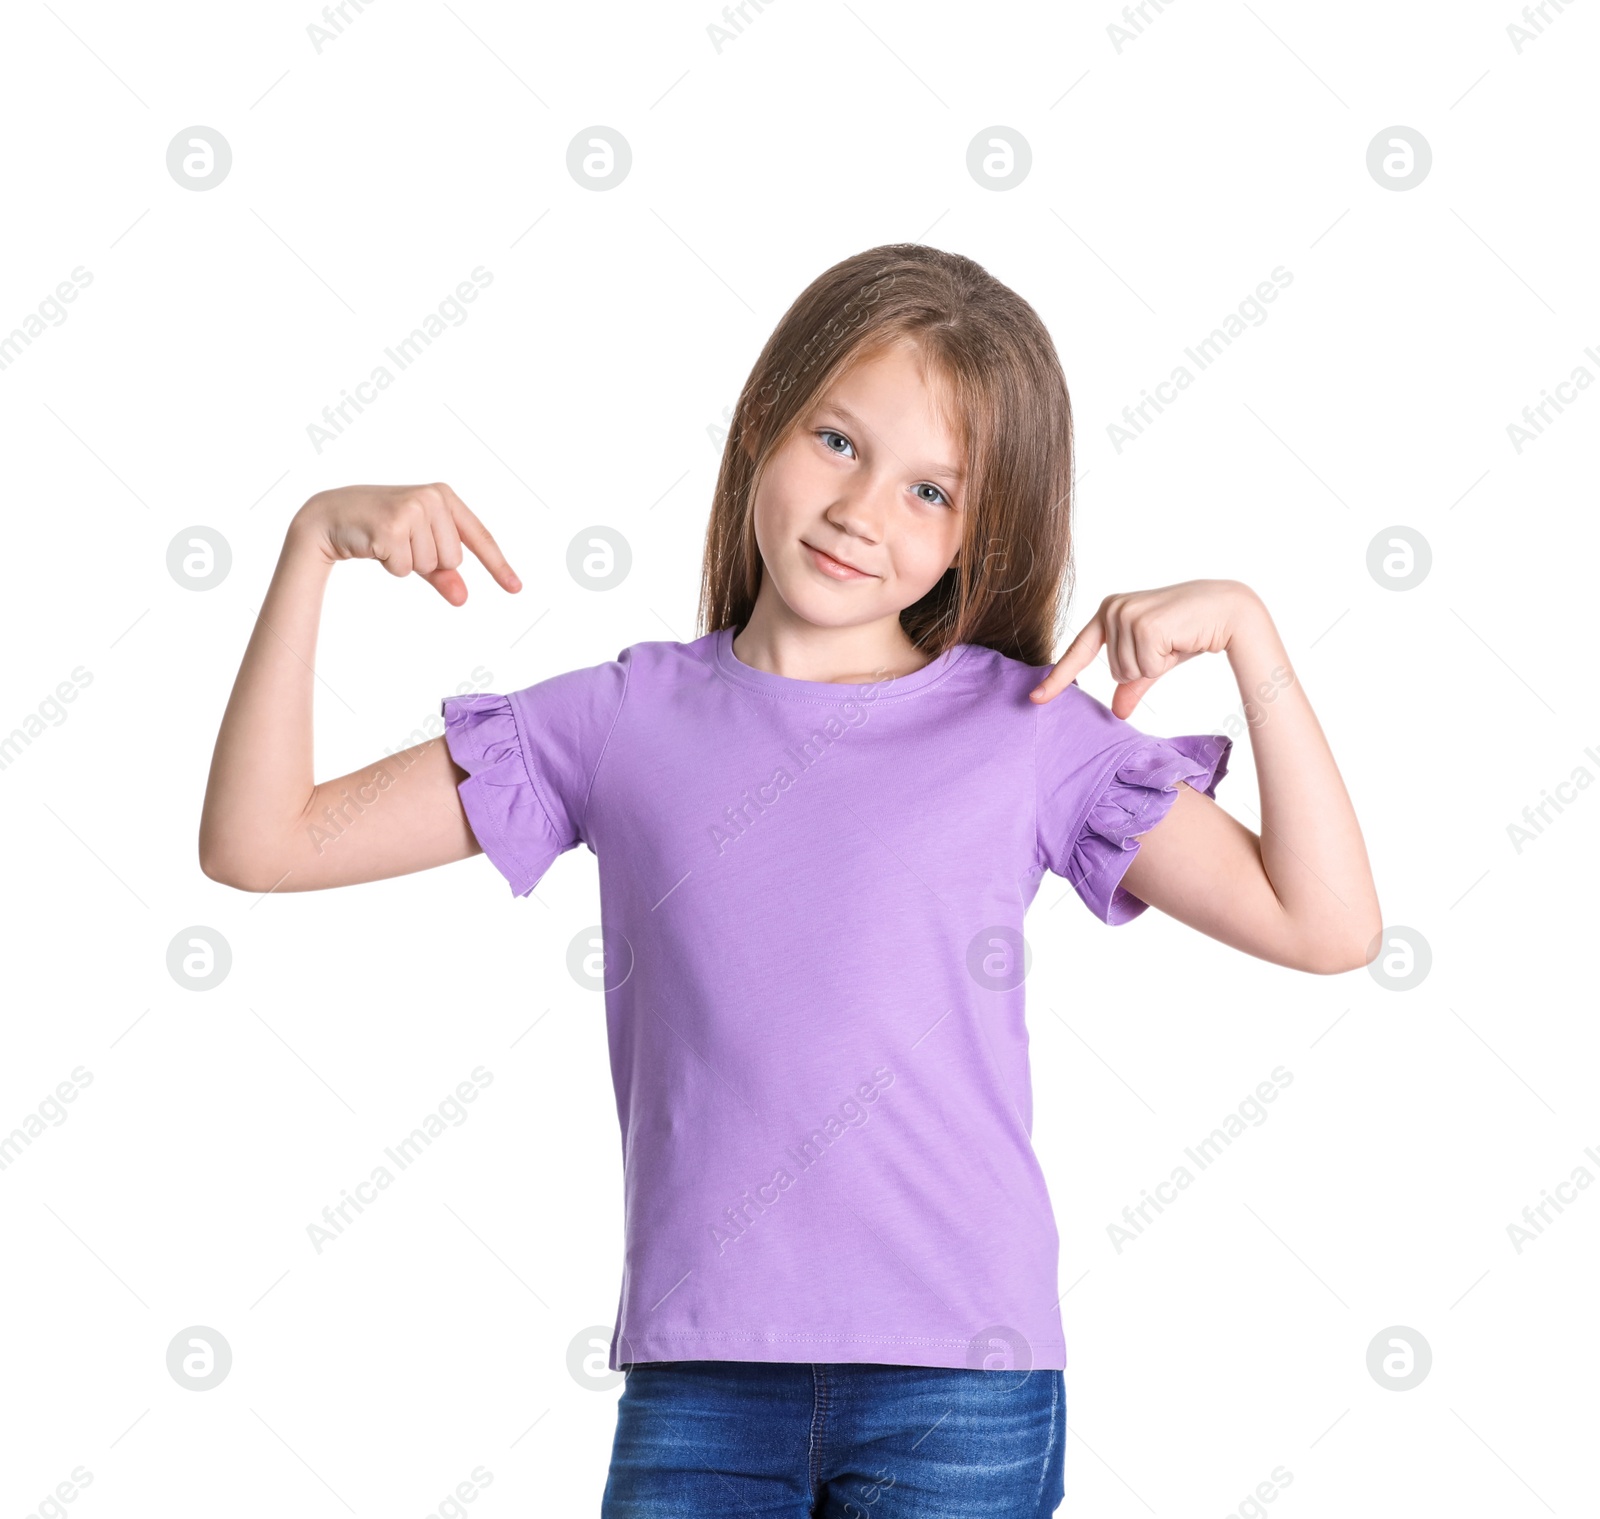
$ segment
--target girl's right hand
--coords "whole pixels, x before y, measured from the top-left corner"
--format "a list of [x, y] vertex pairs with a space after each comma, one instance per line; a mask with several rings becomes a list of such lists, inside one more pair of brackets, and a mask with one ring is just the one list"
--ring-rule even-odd
[[355, 485], [331, 489], [312, 496], [297, 513], [291, 528], [307, 534], [329, 563], [348, 558], [376, 558], [392, 576], [420, 575], [454, 606], [467, 600], [467, 589], [458, 571], [464, 543], [508, 592], [517, 593], [522, 584], [488, 530], [447, 484], [404, 486]]

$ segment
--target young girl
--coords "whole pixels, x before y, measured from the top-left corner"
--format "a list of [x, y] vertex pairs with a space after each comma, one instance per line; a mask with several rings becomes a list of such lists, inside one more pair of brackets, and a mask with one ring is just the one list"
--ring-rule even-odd
[[[738, 400], [711, 510], [696, 640], [635, 642], [612, 660], [511, 691], [444, 699], [445, 736], [336, 779], [312, 784], [312, 660], [323, 587], [338, 560], [371, 557], [463, 604], [463, 544], [513, 593], [521, 583], [480, 521], [448, 486], [348, 487], [314, 495], [297, 514], [223, 719], [205, 801], [199, 852], [206, 875], [246, 891], [322, 889], [422, 870], [483, 851], [521, 896], [581, 840], [599, 859], [608, 1037], [625, 1160], [626, 1253], [610, 1366], [624, 1371], [605, 1516], [1050, 1515], [1063, 1495], [1065, 1408], [1056, 1229], [1031, 1134], [1023, 917], [1047, 869], [1065, 877], [1101, 922], [1125, 924], [1151, 905], [1245, 953], [1316, 974], [1350, 971], [1374, 957], [1382, 922], [1359, 828], [1335, 764], [1266, 607], [1243, 583], [1210, 579], [1109, 597], [1051, 668], [1070, 564], [1073, 465], [1069, 400], [1053, 343], [1031, 306], [967, 258], [910, 243], [875, 248], [831, 267], [800, 295], [768, 341]], [[1259, 838], [1214, 804], [1231, 739], [1149, 736], [1126, 720], [1155, 679], [1201, 652], [1226, 653], [1245, 702], [1260, 785]], [[322, 853], [304, 824], [380, 790], [387, 799]], [[1117, 688], [1109, 710], [1073, 682], [1103, 647]]]

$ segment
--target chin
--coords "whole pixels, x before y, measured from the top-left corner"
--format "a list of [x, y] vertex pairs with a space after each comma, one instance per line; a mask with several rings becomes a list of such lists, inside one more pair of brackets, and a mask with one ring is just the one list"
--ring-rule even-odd
[[824, 601], [819, 598], [798, 598], [788, 604], [797, 617], [814, 626], [832, 628], [852, 627], [875, 619], [873, 615], [857, 608]]
[[[855, 598], [845, 595], [829, 596], [824, 588], [807, 585], [797, 590], [780, 582], [773, 586], [782, 601], [795, 616], [815, 626], [828, 627], [847, 627], [873, 620], [882, 614], [864, 598]], [[841, 590], [853, 590], [857, 588], [841, 586]]]

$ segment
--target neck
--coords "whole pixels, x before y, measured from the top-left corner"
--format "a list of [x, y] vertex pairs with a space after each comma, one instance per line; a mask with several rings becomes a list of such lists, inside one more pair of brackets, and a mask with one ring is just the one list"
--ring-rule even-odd
[[896, 615], [870, 623], [840, 627], [822, 626], [802, 620], [786, 609], [777, 614], [759, 597], [746, 626], [736, 634], [733, 644], [735, 654], [746, 665], [788, 678], [825, 683], [867, 684], [886, 679], [903, 677], [926, 665], [930, 659], [909, 640]]

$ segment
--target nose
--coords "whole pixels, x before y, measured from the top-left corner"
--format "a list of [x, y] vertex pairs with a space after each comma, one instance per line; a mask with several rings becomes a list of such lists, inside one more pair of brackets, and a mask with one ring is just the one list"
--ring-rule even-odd
[[881, 542], [892, 503], [895, 487], [892, 478], [876, 479], [862, 471], [840, 486], [832, 503], [824, 513], [825, 518], [842, 533], [874, 545]]

